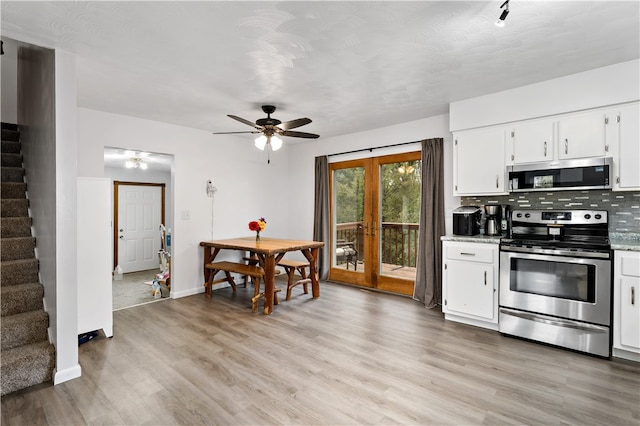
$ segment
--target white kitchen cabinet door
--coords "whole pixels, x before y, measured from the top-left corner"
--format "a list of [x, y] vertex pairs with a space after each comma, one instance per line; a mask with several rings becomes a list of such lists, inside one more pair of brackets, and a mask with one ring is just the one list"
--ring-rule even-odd
[[460, 261], [448, 259], [445, 271], [447, 285], [443, 297], [443, 312], [448, 313], [461, 314], [493, 321], [494, 313], [493, 297], [494, 293], [492, 264]]
[[601, 157], [606, 155], [606, 116], [605, 111], [601, 110], [562, 116], [558, 122], [559, 133], [558, 150], [558, 159], [570, 159], [596, 157]]
[[505, 160], [505, 132], [506, 128], [502, 126], [458, 132], [454, 137], [454, 195], [475, 195], [506, 194], [505, 177], [506, 173]]
[[640, 288], [640, 252], [624, 251], [616, 250], [614, 254], [614, 278], [613, 282], [614, 288], [613, 317], [613, 355], [631, 360], [640, 361], [640, 310], [638, 296]]
[[640, 310], [638, 307], [638, 291], [640, 288], [640, 278], [624, 276], [620, 280], [620, 343], [622, 347], [640, 349]]
[[445, 319], [496, 330], [498, 329], [498, 245], [494, 244], [452, 241], [443, 241], [443, 272], [442, 295], [443, 301], [442, 310], [445, 315]]
[[511, 131], [512, 152], [511, 159], [514, 164], [550, 161], [554, 159], [554, 120], [534, 120], [515, 124]]
[[[636, 103], [621, 108], [609, 118], [609, 125], [616, 128], [617, 132], [613, 132], [611, 145], [614, 164], [613, 173], [614, 178], [613, 189], [618, 191], [633, 190], [640, 190], [640, 104]], [[615, 123], [610, 122], [615, 119]]]

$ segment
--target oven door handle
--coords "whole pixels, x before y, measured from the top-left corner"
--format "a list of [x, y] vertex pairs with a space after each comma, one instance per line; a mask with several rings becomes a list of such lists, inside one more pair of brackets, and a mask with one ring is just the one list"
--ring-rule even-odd
[[590, 252], [576, 251], [557, 249], [548, 249], [536, 248], [534, 249], [526, 247], [508, 246], [501, 246], [500, 251], [536, 254], [542, 254], [566, 256], [585, 258], [593, 258], [610, 259], [610, 252]]
[[513, 316], [532, 321], [550, 325], [592, 332], [607, 333], [609, 328], [565, 319], [556, 318], [552, 319], [548, 317], [542, 317], [536, 314], [521, 312], [517, 312], [507, 309], [499, 309], [502, 314]]

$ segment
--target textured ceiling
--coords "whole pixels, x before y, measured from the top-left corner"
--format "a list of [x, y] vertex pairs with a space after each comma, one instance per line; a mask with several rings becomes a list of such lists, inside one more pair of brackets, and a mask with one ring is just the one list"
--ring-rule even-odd
[[[1, 35], [38, 45], [62, 49], [77, 54], [79, 106], [208, 130], [214, 132], [251, 130], [246, 126], [225, 116], [230, 113], [253, 121], [264, 116], [259, 106], [268, 102], [279, 107], [274, 116], [284, 121], [309, 116], [314, 122], [299, 129], [328, 137], [401, 123], [447, 112], [451, 102], [638, 58], [640, 54], [640, 3], [636, 1], [512, 1], [505, 28], [494, 26], [503, 0], [489, 1], [336, 2], [332, 1], [296, 2], [21, 2], [1, 1]], [[309, 141], [287, 138], [287, 142]]]

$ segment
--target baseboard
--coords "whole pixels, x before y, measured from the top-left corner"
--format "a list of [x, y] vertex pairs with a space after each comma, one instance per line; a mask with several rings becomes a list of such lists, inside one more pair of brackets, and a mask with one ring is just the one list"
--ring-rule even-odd
[[81, 367], [78, 363], [76, 366], [60, 371], [54, 370], [53, 377], [54, 385], [57, 385], [73, 379], [77, 378], [81, 376]]
[[[178, 292], [170, 291], [170, 298], [175, 299], [190, 296], [206, 292], [204, 286], [200, 287], [185, 290]], [[220, 288], [230, 287], [229, 283], [223, 282], [225, 283], [216, 284], [212, 286], [212, 291]]]

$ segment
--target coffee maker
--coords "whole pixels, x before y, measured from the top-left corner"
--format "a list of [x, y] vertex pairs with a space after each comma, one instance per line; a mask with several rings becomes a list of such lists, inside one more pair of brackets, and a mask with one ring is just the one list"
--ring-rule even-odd
[[484, 205], [485, 215], [485, 235], [490, 236], [497, 236], [501, 235], [502, 230], [501, 217], [502, 210], [500, 205], [495, 204], [491, 205]]

